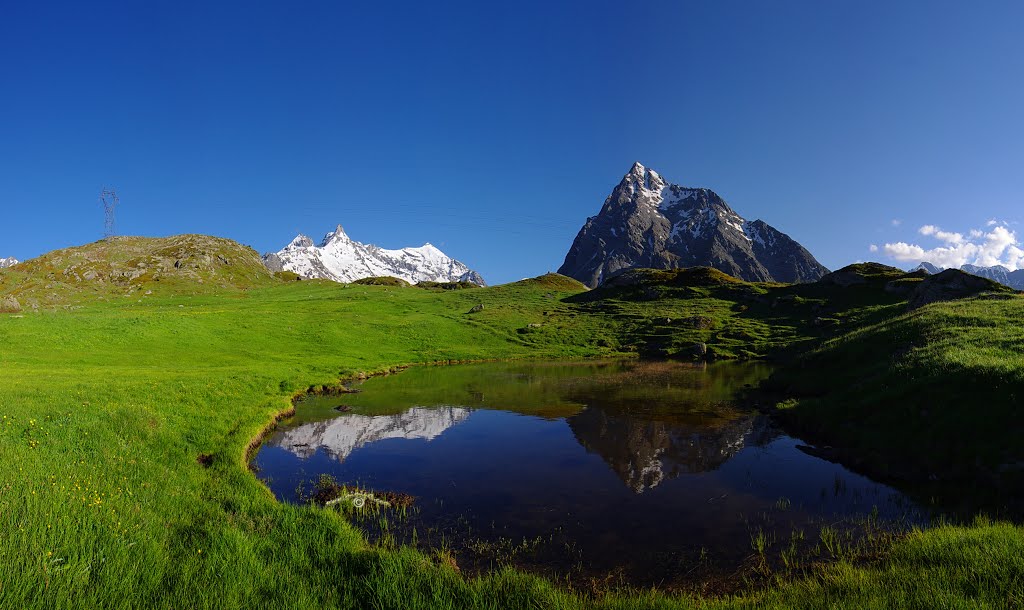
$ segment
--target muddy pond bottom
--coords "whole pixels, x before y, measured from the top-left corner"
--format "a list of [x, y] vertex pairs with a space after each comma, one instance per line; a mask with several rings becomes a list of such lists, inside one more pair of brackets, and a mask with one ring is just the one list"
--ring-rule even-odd
[[463, 571], [477, 572], [508, 564], [562, 580], [670, 587], [705, 577], [826, 560], [857, 549], [862, 540], [899, 531], [923, 520], [923, 512], [900, 492], [801, 451], [802, 442], [783, 433], [762, 416], [734, 404], [735, 392], [769, 373], [764, 365], [706, 365], [632, 362], [492, 364], [416, 368], [351, 386], [359, 393], [307, 397], [292, 418], [269, 438], [254, 458], [252, 467], [279, 499], [302, 504], [325, 488], [409, 494], [415, 498], [410, 505], [385, 507], [372, 501], [359, 508], [344, 500], [337, 505], [372, 539], [385, 544], [410, 545], [450, 555]]

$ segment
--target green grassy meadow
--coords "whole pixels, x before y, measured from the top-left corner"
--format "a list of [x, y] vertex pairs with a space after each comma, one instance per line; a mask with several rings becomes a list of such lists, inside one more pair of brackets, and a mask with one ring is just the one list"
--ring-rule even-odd
[[725, 597], [670, 596], [654, 591], [573, 593], [539, 578], [505, 569], [479, 579], [462, 576], [451, 556], [372, 547], [336, 511], [279, 504], [246, 467], [247, 449], [304, 389], [410, 364], [489, 359], [572, 358], [655, 351], [680, 357], [700, 341], [720, 357], [779, 357], [796, 358], [772, 383], [795, 396], [781, 406], [795, 425], [884, 462], [960, 438], [966, 439], [938, 462], [965, 476], [1021, 459], [1018, 399], [1024, 392], [1024, 298], [955, 300], [906, 313], [899, 298], [887, 293], [819, 293], [823, 289], [656, 278], [660, 293], [636, 298], [635, 287], [605, 294], [589, 293], [565, 278], [547, 277], [490, 288], [451, 290], [309, 281], [287, 282], [239, 273], [222, 286], [210, 275], [203, 290], [142, 276], [96, 289], [65, 274], [57, 293], [43, 270], [6, 272], [0, 290], [41, 306], [0, 316], [0, 589], [0, 608], [453, 608], [1011, 608], [1024, 606], [1024, 527], [983, 520], [913, 532], [874, 557], [849, 556]]

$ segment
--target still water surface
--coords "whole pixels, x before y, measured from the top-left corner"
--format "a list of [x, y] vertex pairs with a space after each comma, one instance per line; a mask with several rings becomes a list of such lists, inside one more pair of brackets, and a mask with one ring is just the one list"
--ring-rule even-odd
[[[361, 392], [336, 396], [310, 396], [297, 406], [297, 414], [270, 437], [252, 461], [255, 471], [281, 500], [301, 503], [323, 473], [362, 488], [415, 495], [414, 508], [385, 527], [387, 535], [401, 543], [450, 548], [462, 565], [479, 569], [506, 562], [556, 576], [615, 577], [630, 584], [664, 585], [695, 565], [730, 571], [750, 563], [759, 534], [778, 547], [799, 536], [806, 546], [816, 542], [823, 526], [849, 532], [865, 521], [896, 529], [922, 520], [916, 505], [898, 491], [799, 450], [802, 442], [779, 431], [761, 414], [735, 405], [735, 392], [762, 379], [770, 370], [759, 364], [696, 365], [632, 362], [506, 363], [417, 368], [352, 385]], [[372, 539], [378, 539], [386, 533], [377, 517], [359, 521]]]

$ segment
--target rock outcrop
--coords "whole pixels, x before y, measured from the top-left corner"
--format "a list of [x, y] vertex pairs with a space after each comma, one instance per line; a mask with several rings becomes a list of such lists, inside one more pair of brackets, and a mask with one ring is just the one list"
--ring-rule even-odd
[[1013, 290], [995, 281], [954, 269], [948, 269], [939, 273], [926, 278], [911, 292], [908, 301], [908, 309], [916, 309], [931, 303], [965, 298], [983, 293], [996, 293], [1011, 294]]

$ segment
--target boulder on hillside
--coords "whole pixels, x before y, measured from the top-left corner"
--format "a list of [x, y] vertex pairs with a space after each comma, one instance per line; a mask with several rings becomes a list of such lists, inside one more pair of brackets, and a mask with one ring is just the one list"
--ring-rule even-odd
[[8, 295], [8, 296], [0, 298], [0, 313], [20, 313], [22, 309], [20, 302], [13, 296]]
[[917, 287], [912, 291], [908, 300], [908, 309], [916, 309], [931, 303], [965, 298], [986, 292], [1007, 293], [1013, 293], [1013, 290], [994, 281], [978, 276], [966, 273], [957, 269], [947, 269], [939, 273], [932, 275], [921, 281]]

